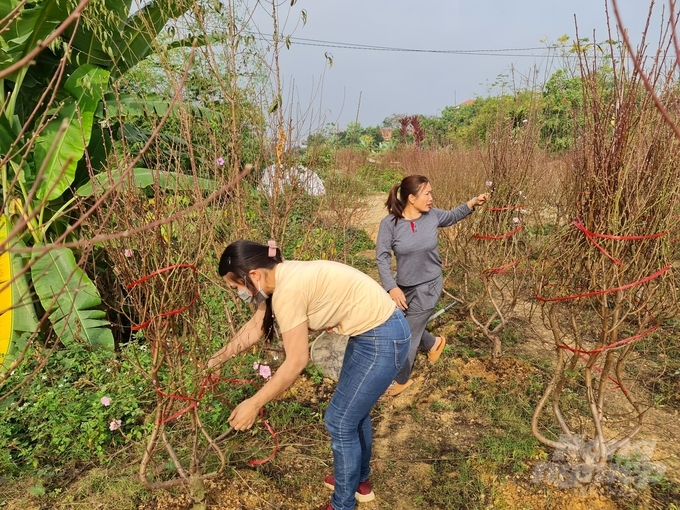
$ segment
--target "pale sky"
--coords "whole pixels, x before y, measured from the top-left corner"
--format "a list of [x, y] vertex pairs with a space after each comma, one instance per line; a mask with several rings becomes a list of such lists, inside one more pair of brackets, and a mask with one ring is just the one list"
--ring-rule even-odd
[[[281, 74], [285, 87], [284, 102], [289, 106], [293, 103], [295, 121], [303, 118], [306, 126], [312, 130], [331, 122], [343, 127], [349, 122], [357, 120], [364, 126], [378, 125], [391, 114], [439, 115], [442, 109], [479, 96], [489, 96], [491, 85], [499, 75], [509, 75], [514, 67], [516, 81], [535, 79], [542, 83], [551, 73], [565, 64], [558, 59], [549, 58], [546, 46], [565, 34], [575, 39], [575, 15], [580, 37], [593, 38], [593, 29], [598, 42], [607, 39], [605, 0], [423, 0], [417, 1], [389, 0], [298, 0], [292, 8], [287, 1], [280, 6], [281, 35], [292, 36], [292, 47], [280, 51]], [[634, 44], [639, 42], [649, 7], [649, 0], [618, 0], [624, 23]], [[654, 10], [652, 49], [656, 47], [662, 8], [668, 4], [660, 0]], [[333, 47], [347, 44], [422, 51], [378, 51]], [[616, 24], [611, 0], [608, 4], [612, 29], [615, 35]], [[307, 12], [306, 26], [298, 22], [303, 9]], [[329, 69], [325, 52], [332, 54], [333, 64]], [[451, 52], [485, 50], [473, 55]]]

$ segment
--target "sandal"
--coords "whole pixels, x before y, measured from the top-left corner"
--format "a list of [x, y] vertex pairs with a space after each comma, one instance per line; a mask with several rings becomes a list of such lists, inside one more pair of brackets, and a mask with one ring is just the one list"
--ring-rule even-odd
[[429, 350], [427, 355], [430, 364], [434, 365], [440, 357], [446, 344], [446, 340], [445, 337], [437, 337], [438, 342]]
[[402, 384], [393, 381], [384, 393], [383, 396], [393, 397], [398, 395], [404, 391], [413, 384], [413, 380], [409, 379], [406, 383]]

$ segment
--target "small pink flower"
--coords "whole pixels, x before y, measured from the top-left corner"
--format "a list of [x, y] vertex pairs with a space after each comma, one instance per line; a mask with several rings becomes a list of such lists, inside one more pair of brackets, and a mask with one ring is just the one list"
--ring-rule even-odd
[[493, 182], [491, 181], [486, 181], [486, 183], [485, 183], [487, 187], [491, 187], [493, 184]]
[[122, 420], [118, 419], [119, 420], [114, 420], [110, 422], [109, 427], [110, 431], [114, 431], [119, 429], [120, 428], [122, 424]]
[[225, 162], [224, 158], [220, 157], [218, 158], [217, 158], [216, 162], [218, 166], [222, 166], [226, 163]]
[[129, 258], [133, 256], [133, 250], [129, 249], [125, 249], [124, 254], [126, 258]]
[[111, 404], [112, 400], [111, 398], [107, 396], [103, 396], [100, 400], [101, 404], [105, 406], [109, 406]]
[[520, 221], [521, 220], [517, 217], [514, 217], [513, 220], [514, 223], [519, 223]]
[[257, 361], [256, 360], [253, 364], [253, 370], [258, 370], [259, 366], [260, 368], [260, 363]]
[[259, 370], [260, 376], [266, 379], [270, 378], [272, 374], [271, 372], [271, 368], [267, 365], [260, 365]]

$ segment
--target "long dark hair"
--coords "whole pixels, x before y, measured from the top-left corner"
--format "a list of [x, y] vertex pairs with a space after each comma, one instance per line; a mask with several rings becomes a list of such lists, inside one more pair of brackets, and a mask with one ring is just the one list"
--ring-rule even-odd
[[[279, 248], [275, 248], [275, 257], [269, 257], [269, 246], [247, 240], [238, 240], [227, 246], [220, 258], [218, 272], [222, 277], [232, 272], [234, 282], [243, 283], [254, 297], [259, 291], [249, 276], [249, 272], [256, 269], [273, 269], [278, 263], [282, 262], [282, 256]], [[272, 298], [270, 295], [266, 301], [266, 310], [262, 330], [266, 340], [270, 341], [274, 335], [272, 304]]]
[[405, 177], [402, 181], [391, 189], [385, 204], [389, 213], [395, 216], [395, 225], [398, 220], [403, 218], [403, 212], [408, 200], [409, 195], [417, 196], [425, 184], [430, 183], [426, 176], [416, 174]]

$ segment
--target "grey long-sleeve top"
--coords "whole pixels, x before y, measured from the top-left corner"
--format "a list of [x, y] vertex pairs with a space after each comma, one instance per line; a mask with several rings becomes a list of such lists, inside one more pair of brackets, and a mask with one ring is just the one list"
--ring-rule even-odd
[[[438, 228], [451, 226], [474, 212], [464, 203], [454, 209], [449, 211], [433, 208], [414, 220], [398, 219], [395, 225], [395, 216], [390, 214], [381, 221], [379, 228], [376, 245], [376, 254], [377, 266], [383, 287], [388, 292], [397, 285], [407, 287], [430, 281], [440, 276], [442, 263], [438, 250]], [[397, 281], [393, 277], [391, 271], [391, 252], [394, 252], [397, 262]]]

